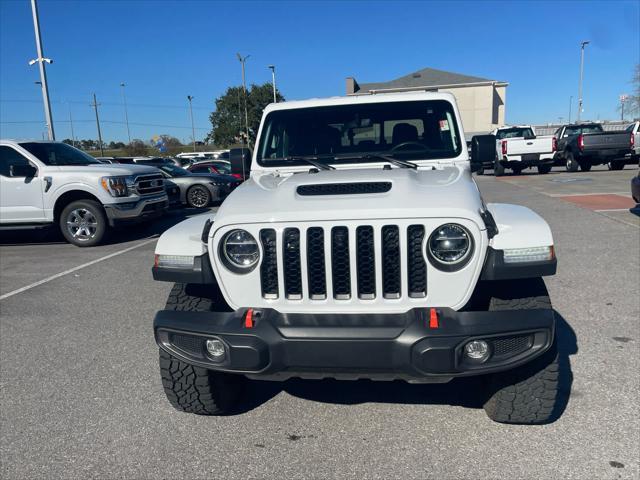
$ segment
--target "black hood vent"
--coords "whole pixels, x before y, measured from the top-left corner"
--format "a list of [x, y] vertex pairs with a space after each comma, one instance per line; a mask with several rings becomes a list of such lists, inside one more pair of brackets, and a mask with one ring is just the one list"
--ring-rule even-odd
[[318, 184], [302, 185], [297, 187], [297, 194], [304, 196], [337, 195], [367, 194], [384, 193], [390, 191], [392, 186], [391, 182], [358, 182], [356, 183], [340, 183]]

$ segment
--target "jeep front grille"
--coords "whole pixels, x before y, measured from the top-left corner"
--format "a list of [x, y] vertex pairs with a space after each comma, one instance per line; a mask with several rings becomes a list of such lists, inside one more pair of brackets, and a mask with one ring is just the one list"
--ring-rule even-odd
[[157, 194], [163, 192], [164, 192], [164, 177], [160, 174], [151, 174], [147, 175], [140, 175], [136, 177], [134, 183], [134, 187], [137, 193], [142, 196]]
[[[355, 296], [361, 300], [373, 300], [379, 297], [391, 300], [407, 295], [411, 298], [425, 297], [427, 293], [427, 267], [422, 250], [425, 233], [424, 225], [411, 225], [400, 227], [396, 225], [371, 226], [363, 225], [351, 229], [346, 226], [337, 225], [332, 227], [284, 228], [279, 236], [272, 228], [261, 229], [259, 234], [263, 255], [260, 270], [260, 277], [263, 299], [278, 299], [280, 282], [284, 282], [284, 296], [290, 301], [301, 300], [306, 296], [311, 300], [325, 300], [328, 296], [337, 301], [348, 300]], [[281, 263], [281, 279], [278, 267], [279, 259]], [[404, 269], [401, 262], [406, 262]]]

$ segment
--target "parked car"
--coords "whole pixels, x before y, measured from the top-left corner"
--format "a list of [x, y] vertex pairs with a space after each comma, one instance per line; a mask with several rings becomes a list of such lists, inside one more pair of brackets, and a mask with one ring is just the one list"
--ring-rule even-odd
[[610, 169], [619, 170], [623, 168], [626, 162], [625, 158], [631, 151], [633, 135], [626, 131], [610, 132], [605, 132], [599, 123], [583, 123], [562, 126], [554, 134], [557, 141], [557, 149], [554, 159], [556, 164], [565, 165], [566, 170], [570, 172], [576, 172], [579, 168], [583, 171], [589, 171], [593, 165], [610, 164]]
[[101, 163], [108, 164], [114, 163], [114, 157], [95, 157], [96, 160]]
[[525, 206], [485, 203], [470, 173], [495, 157], [495, 135], [476, 136], [472, 140], [473, 162], [470, 166], [464, 134], [453, 94], [424, 92], [399, 95], [375, 95], [275, 103], [265, 107], [253, 157], [231, 154], [234, 172], [250, 171], [250, 178], [228, 198], [216, 215], [194, 216], [166, 231], [157, 242], [153, 272], [155, 280], [175, 282], [165, 308], [155, 316], [154, 333], [159, 348], [162, 384], [169, 402], [178, 410], [207, 415], [222, 414], [242, 404], [245, 384], [252, 379], [284, 380], [290, 377], [387, 380], [400, 379], [416, 383], [445, 382], [457, 377], [484, 376], [467, 394], [481, 397], [489, 417], [498, 422], [532, 424], [551, 422], [558, 407], [559, 378], [554, 313], [542, 277], [557, 271], [551, 230], [542, 218]]
[[640, 164], [640, 121], [636, 121], [630, 125], [624, 130], [632, 136], [632, 148], [630, 153], [627, 159], [627, 164]]
[[134, 165], [103, 164], [81, 151], [64, 143], [35, 141], [19, 142], [0, 139], [0, 229], [40, 228], [44, 226], [57, 225], [67, 241], [78, 246], [92, 246], [101, 242], [109, 229], [127, 223], [146, 220], [162, 215], [168, 206], [163, 177], [156, 168]]
[[218, 160], [213, 160], [209, 161], [204, 161], [196, 162], [185, 168], [192, 173], [215, 173], [225, 175], [230, 175], [242, 180], [242, 175], [238, 174], [234, 174], [231, 169], [231, 165], [228, 161]]
[[158, 168], [166, 178], [180, 189], [180, 202], [194, 208], [203, 208], [208, 206], [213, 202], [218, 202], [224, 200], [240, 183], [237, 179], [231, 176], [207, 173], [205, 174], [194, 174], [183, 168], [168, 163], [158, 166]]
[[534, 129], [528, 125], [510, 126], [498, 128], [491, 133], [496, 136], [496, 159], [494, 167], [494, 176], [502, 176], [506, 168], [510, 168], [515, 175], [519, 175], [526, 168], [536, 167], [540, 174], [546, 174], [550, 172], [554, 162], [554, 156], [558, 142], [554, 136], [536, 136]]

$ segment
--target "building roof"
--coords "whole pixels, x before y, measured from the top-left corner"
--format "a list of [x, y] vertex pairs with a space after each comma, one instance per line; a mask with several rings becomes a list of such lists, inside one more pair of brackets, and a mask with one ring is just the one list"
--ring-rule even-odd
[[354, 93], [362, 92], [363, 93], [374, 90], [383, 90], [416, 89], [472, 84], [507, 83], [500, 81], [479, 77], [450, 72], [429, 68], [425, 68], [409, 74], [386, 82], [361, 83]]

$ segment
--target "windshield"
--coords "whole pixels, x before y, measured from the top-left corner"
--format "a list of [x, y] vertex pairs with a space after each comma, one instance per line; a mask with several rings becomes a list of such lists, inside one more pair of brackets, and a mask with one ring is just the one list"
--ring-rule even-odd
[[325, 156], [332, 159], [331, 164], [381, 161], [375, 155], [391, 155], [408, 160], [451, 158], [458, 156], [462, 150], [460, 136], [451, 103], [443, 100], [431, 100], [342, 105], [274, 111], [267, 115], [262, 131], [257, 158], [258, 163], [265, 166], [305, 165], [294, 157]]
[[518, 127], [500, 130], [496, 134], [497, 139], [519, 138], [530, 137], [534, 136], [533, 130], [528, 127], [524, 128]]
[[80, 166], [94, 164], [101, 164], [97, 159], [69, 145], [62, 143], [52, 143], [26, 142], [19, 145], [28, 151], [46, 165], [51, 166]]
[[230, 174], [231, 173], [231, 169], [230, 164], [229, 164], [222, 162], [212, 162], [212, 164], [218, 172], [226, 174]]
[[190, 172], [183, 168], [177, 166], [173, 164], [164, 164], [157, 167], [168, 174], [173, 177], [187, 176], [190, 175]]
[[582, 125], [567, 127], [565, 132], [565, 136], [571, 136], [581, 134], [599, 133], [603, 132], [602, 125], [597, 124], [593, 125]]

